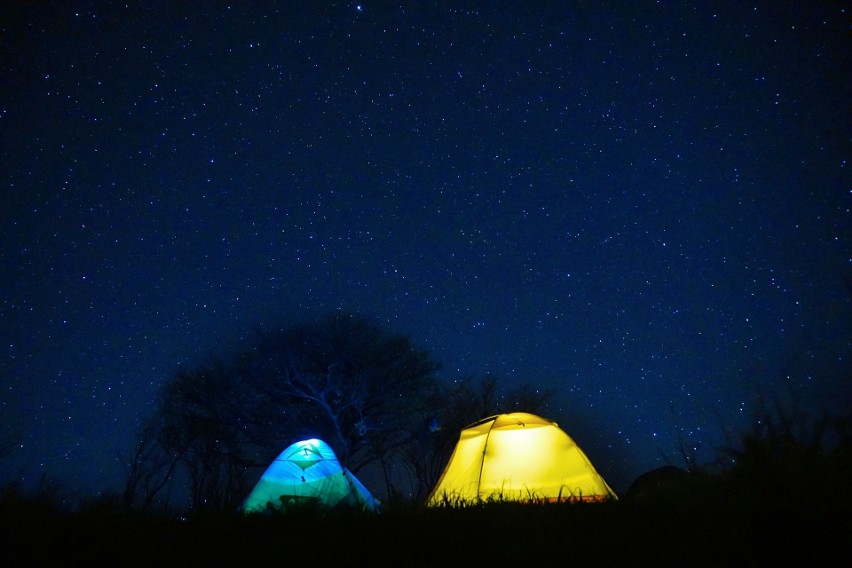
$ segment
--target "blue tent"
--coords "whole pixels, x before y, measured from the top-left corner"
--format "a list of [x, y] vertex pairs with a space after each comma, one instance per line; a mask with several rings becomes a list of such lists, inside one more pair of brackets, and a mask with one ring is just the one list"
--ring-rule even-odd
[[285, 449], [266, 470], [241, 507], [243, 512], [264, 512], [272, 510], [283, 510], [291, 506], [306, 503], [316, 503], [327, 508], [353, 507], [368, 510], [378, 510], [379, 503], [351, 472], [342, 466], [330, 446], [319, 439], [308, 439], [294, 444]]

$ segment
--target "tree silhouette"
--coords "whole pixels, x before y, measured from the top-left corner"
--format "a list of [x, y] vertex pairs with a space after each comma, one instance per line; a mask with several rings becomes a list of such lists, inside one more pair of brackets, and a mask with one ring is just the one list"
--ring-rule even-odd
[[168, 487], [181, 456], [168, 450], [163, 444], [160, 438], [162, 431], [159, 421], [159, 414], [150, 417], [141, 425], [132, 454], [128, 458], [118, 455], [125, 468], [125, 482], [121, 498], [123, 510], [150, 510], [163, 489]]
[[372, 320], [357, 314], [335, 313], [312, 322], [259, 331], [249, 347], [228, 362], [216, 362], [191, 370], [181, 370], [163, 386], [157, 420], [160, 430], [156, 439], [168, 455], [178, 456], [189, 481], [191, 507], [226, 509], [236, 507], [249, 490], [252, 470], [265, 466], [281, 449], [299, 437], [320, 437], [332, 446], [342, 463], [353, 472], [376, 460], [385, 467], [396, 450], [411, 439], [420, 426], [427, 410], [428, 394], [434, 391], [438, 366], [427, 351], [415, 347], [407, 336], [388, 332]]
[[217, 363], [192, 370], [181, 370], [163, 386], [158, 414], [159, 427], [158, 442], [169, 455], [177, 456], [188, 476], [191, 507], [197, 508], [227, 509], [236, 507], [247, 492], [249, 485], [247, 475], [248, 469], [262, 465], [263, 446], [258, 440], [262, 432], [270, 429], [257, 419], [256, 396], [245, 388], [233, 367]]
[[299, 325], [280, 330], [262, 330], [255, 347], [240, 360], [247, 382], [256, 390], [290, 411], [292, 416], [320, 433], [334, 449], [342, 463], [354, 472], [373, 461], [382, 459], [408, 439], [421, 420], [429, 394], [432, 390], [438, 365], [427, 351], [416, 348], [407, 336], [389, 333], [371, 320], [357, 314], [335, 313], [315, 323]]

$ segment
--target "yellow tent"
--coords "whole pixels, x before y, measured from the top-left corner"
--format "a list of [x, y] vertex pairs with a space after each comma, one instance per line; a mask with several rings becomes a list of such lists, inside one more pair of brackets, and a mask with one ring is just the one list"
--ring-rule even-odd
[[459, 441], [440, 479], [427, 500], [427, 506], [449, 504], [453, 505], [473, 503], [492, 499], [518, 501], [565, 501], [572, 500], [595, 501], [616, 497], [614, 492], [597, 472], [581, 449], [556, 423], [529, 413], [512, 413], [489, 417], [467, 427], [461, 433]]

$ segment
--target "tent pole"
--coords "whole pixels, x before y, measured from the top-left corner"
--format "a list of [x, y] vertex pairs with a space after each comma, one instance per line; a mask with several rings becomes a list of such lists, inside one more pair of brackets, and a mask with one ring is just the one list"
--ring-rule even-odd
[[480, 498], [481, 488], [480, 490], [481, 483], [481, 479], [485, 461], [485, 456], [491, 432], [496, 421], [496, 416], [490, 425], [483, 447], [482, 454], [476, 488], [477, 490], [477, 502], [481, 502], [481, 496]]

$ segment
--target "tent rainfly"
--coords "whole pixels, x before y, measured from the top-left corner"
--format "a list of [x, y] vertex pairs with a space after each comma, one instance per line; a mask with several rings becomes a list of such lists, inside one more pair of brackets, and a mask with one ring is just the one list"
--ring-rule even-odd
[[329, 508], [353, 507], [368, 510], [378, 510], [379, 503], [351, 472], [343, 467], [328, 444], [318, 439], [308, 439], [291, 445], [282, 452], [267, 469], [241, 506], [241, 510], [246, 513], [285, 509], [296, 504], [316, 503]]
[[598, 473], [582, 450], [556, 423], [532, 414], [519, 412], [488, 417], [463, 429], [455, 449], [437, 484], [427, 499], [427, 505], [461, 505], [491, 500], [526, 501], [601, 501], [607, 498], [617, 498], [614, 492]]

